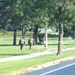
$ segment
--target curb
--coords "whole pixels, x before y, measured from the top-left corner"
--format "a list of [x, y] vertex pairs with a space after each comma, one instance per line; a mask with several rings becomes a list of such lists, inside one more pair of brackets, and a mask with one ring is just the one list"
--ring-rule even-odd
[[65, 58], [60, 59], [48, 62], [45, 63], [37, 66], [35, 67], [29, 68], [25, 70], [23, 71], [25, 72], [20, 72], [23, 74], [29, 72], [34, 71], [45, 68], [51, 66], [58, 64], [62, 62], [73, 60], [75, 60], [75, 54], [74, 56], [70, 56]]

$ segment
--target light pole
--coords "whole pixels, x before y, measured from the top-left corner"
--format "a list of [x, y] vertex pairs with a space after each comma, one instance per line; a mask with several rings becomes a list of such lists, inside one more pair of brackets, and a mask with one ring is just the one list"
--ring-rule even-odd
[[46, 21], [45, 33], [45, 46], [46, 50], [48, 47], [48, 43], [47, 38], [48, 38], [47, 33], [47, 23]]
[[46, 5], [45, 17], [45, 49], [49, 48], [48, 47], [48, 42], [47, 39], [48, 41], [48, 37], [47, 28], [49, 19], [47, 11], [48, 10]]

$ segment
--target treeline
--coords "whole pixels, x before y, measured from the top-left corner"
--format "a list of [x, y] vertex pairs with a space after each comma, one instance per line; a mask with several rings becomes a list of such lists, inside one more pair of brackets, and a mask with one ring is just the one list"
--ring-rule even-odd
[[63, 35], [66, 36], [72, 36], [74, 40], [75, 36], [75, 0], [0, 0], [0, 30], [3, 31], [3, 30], [5, 31], [12, 30], [14, 33], [14, 38], [13, 45], [16, 45], [16, 38], [17, 30], [21, 30], [22, 31], [22, 35], [24, 38], [26, 30], [28, 29], [33, 31], [34, 32], [33, 34], [35, 38], [33, 39], [35, 39], [35, 43], [37, 43], [38, 28], [46, 27], [49, 28], [49, 27], [52, 28], [56, 28], [59, 33], [58, 52], [57, 54], [61, 54], [61, 52], [60, 52], [62, 48], [62, 41]]

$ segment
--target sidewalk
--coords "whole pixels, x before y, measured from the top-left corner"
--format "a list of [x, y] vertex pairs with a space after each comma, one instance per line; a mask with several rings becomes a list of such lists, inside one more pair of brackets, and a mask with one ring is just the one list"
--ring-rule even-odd
[[[5, 62], [9, 61], [18, 60], [26, 59], [36, 57], [48, 54], [56, 53], [57, 51], [57, 49], [53, 51], [53, 52], [49, 50], [42, 52], [36, 53], [25, 55], [15, 56], [4, 58], [0, 58], [0, 62]], [[71, 48], [63, 49], [63, 51], [75, 50], [75, 47]]]
[[1, 62], [11, 61], [16, 60], [26, 59], [36, 57], [48, 54], [56, 53], [55, 52], [45, 51], [43, 52], [35, 53], [26, 55], [14, 56], [5, 58], [1, 58], [0, 61]]

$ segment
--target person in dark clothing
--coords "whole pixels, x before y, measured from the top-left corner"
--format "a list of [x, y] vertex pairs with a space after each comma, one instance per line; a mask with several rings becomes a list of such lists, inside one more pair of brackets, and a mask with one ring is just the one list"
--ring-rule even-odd
[[25, 43], [25, 41], [23, 37], [21, 37], [20, 41], [19, 39], [20, 50], [22, 50]]

